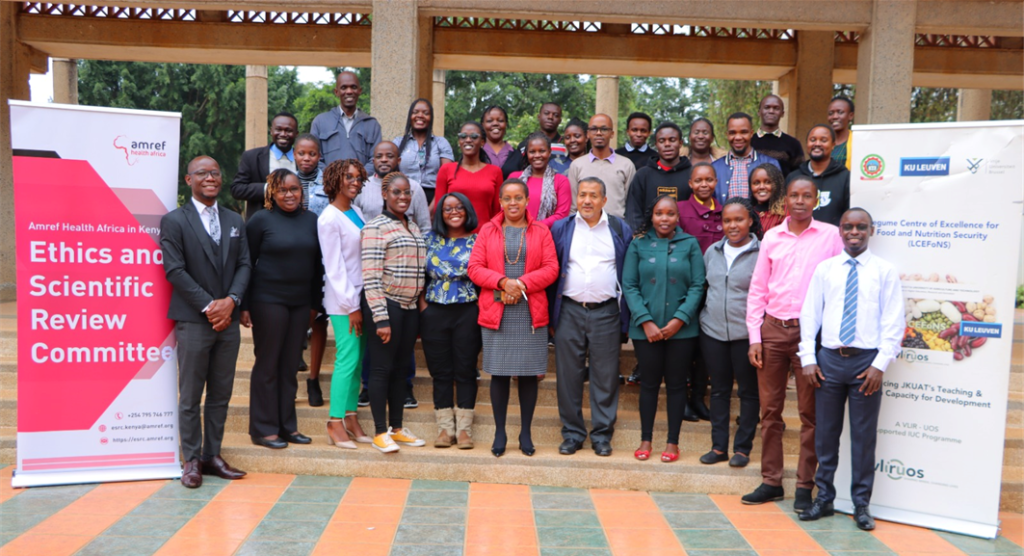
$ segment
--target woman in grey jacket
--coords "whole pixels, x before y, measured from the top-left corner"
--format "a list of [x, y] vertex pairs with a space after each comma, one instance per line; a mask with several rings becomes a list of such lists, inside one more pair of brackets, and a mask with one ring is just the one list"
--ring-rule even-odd
[[[711, 398], [712, 450], [700, 458], [701, 463], [712, 464], [728, 460], [731, 467], [743, 467], [748, 464], [759, 415], [759, 397], [756, 370], [751, 364], [747, 355], [749, 339], [746, 324], [746, 307], [748, 291], [759, 250], [760, 219], [747, 199], [735, 197], [728, 200], [723, 207], [722, 220], [725, 237], [709, 247], [704, 255], [708, 287], [706, 302], [700, 316], [700, 346], [706, 362], [711, 382]], [[737, 384], [740, 401], [739, 425], [734, 440], [732, 459], [728, 455], [730, 401], [734, 378]]]

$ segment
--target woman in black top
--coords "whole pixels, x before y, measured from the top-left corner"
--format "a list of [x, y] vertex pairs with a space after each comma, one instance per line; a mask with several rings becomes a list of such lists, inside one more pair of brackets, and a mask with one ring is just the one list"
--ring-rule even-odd
[[253, 270], [241, 317], [241, 324], [252, 327], [255, 358], [250, 381], [250, 435], [254, 444], [272, 448], [285, 448], [290, 443], [309, 444], [311, 439], [297, 431], [295, 400], [297, 385], [295, 362], [300, 357], [311, 308], [320, 305], [323, 272], [317, 230], [317, 215], [302, 208], [302, 186], [297, 176], [287, 169], [279, 169], [269, 174], [265, 196], [265, 211], [259, 211], [249, 219], [246, 227]]

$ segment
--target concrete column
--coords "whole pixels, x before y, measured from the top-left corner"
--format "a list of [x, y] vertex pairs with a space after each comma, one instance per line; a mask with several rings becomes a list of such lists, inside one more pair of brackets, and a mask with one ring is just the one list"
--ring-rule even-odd
[[416, 98], [432, 99], [434, 87], [433, 54], [434, 17], [428, 16], [424, 17], [417, 17], [418, 38], [417, 53], [418, 53], [416, 83], [417, 91]]
[[855, 122], [865, 124], [900, 123], [909, 122], [913, 72], [917, 0], [873, 0], [871, 25], [860, 35], [858, 50], [856, 94], [857, 113]]
[[432, 72], [432, 104], [434, 109], [433, 120], [433, 127], [432, 131], [435, 136], [444, 136], [445, 120], [446, 82], [446, 71], [435, 69]]
[[610, 146], [614, 149], [620, 140], [624, 142], [626, 137], [620, 137], [621, 132], [618, 125], [619, 101], [619, 76], [597, 75], [596, 91], [595, 114], [600, 113], [608, 115], [612, 120], [612, 127], [616, 132]]
[[780, 80], [772, 81], [772, 94], [779, 96], [782, 100], [785, 112], [779, 123], [779, 127], [784, 133], [788, 133], [792, 135], [789, 128], [790, 118], [790, 102], [788, 84], [784, 90]]
[[52, 58], [53, 86], [53, 102], [63, 104], [78, 104], [78, 75], [77, 60], [62, 58]]
[[268, 70], [266, 66], [246, 65], [246, 109], [245, 132], [245, 148], [250, 149], [267, 145], [268, 141]]
[[985, 121], [991, 119], [991, 107], [992, 91], [988, 89], [960, 89], [958, 94], [957, 121]]
[[0, 2], [0, 301], [14, 300], [16, 296], [16, 269], [13, 181], [11, 163], [11, 143], [10, 114], [7, 102], [10, 99], [30, 100], [29, 77], [29, 64], [26, 54], [26, 47], [17, 41], [16, 20], [17, 4], [12, 2]]
[[833, 91], [832, 77], [835, 54], [834, 32], [799, 31], [797, 35], [797, 68], [782, 78], [780, 88], [785, 89], [790, 101], [786, 106], [789, 126], [782, 126], [787, 132], [796, 137], [803, 143], [807, 133], [813, 125], [826, 122], [827, 107]]
[[403, 133], [410, 103], [419, 96], [420, 30], [416, 0], [373, 0], [372, 12], [373, 16], [371, 47], [372, 87], [371, 112], [381, 125], [383, 136], [388, 138], [398, 136]]

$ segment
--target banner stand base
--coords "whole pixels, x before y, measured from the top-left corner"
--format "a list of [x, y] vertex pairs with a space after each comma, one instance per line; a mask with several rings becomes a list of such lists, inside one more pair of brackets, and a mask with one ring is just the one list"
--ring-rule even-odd
[[19, 488], [94, 483], [142, 481], [147, 480], [180, 479], [183, 472], [179, 464], [139, 468], [137, 467], [114, 469], [78, 470], [71, 472], [66, 471], [48, 472], [15, 472], [11, 481], [12, 487]]
[[[998, 523], [992, 524], [973, 522], [960, 519], [932, 515], [871, 504], [870, 509], [872, 515], [877, 519], [903, 524], [988, 539], [994, 539], [998, 536], [999, 528]], [[854, 507], [851, 500], [842, 500], [837, 498], [834, 502], [835, 511], [850, 515], [854, 514]]]

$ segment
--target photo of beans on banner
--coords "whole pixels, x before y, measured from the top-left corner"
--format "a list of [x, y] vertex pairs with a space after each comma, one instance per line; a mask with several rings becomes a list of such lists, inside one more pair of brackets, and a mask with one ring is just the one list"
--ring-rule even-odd
[[[961, 301], [907, 298], [905, 304], [907, 326], [902, 344], [904, 348], [927, 349], [936, 351], [953, 352], [953, 361], [961, 361], [972, 355], [974, 350], [983, 346], [987, 342], [987, 337], [979, 337], [961, 333], [962, 322], [975, 322], [996, 323], [996, 311], [993, 295], [984, 295], [981, 301]], [[905, 275], [900, 278], [918, 281], [922, 279], [917, 275], [909, 276]], [[947, 275], [947, 282], [956, 284], [956, 278]], [[934, 274], [929, 281], [938, 281], [938, 275]]]

